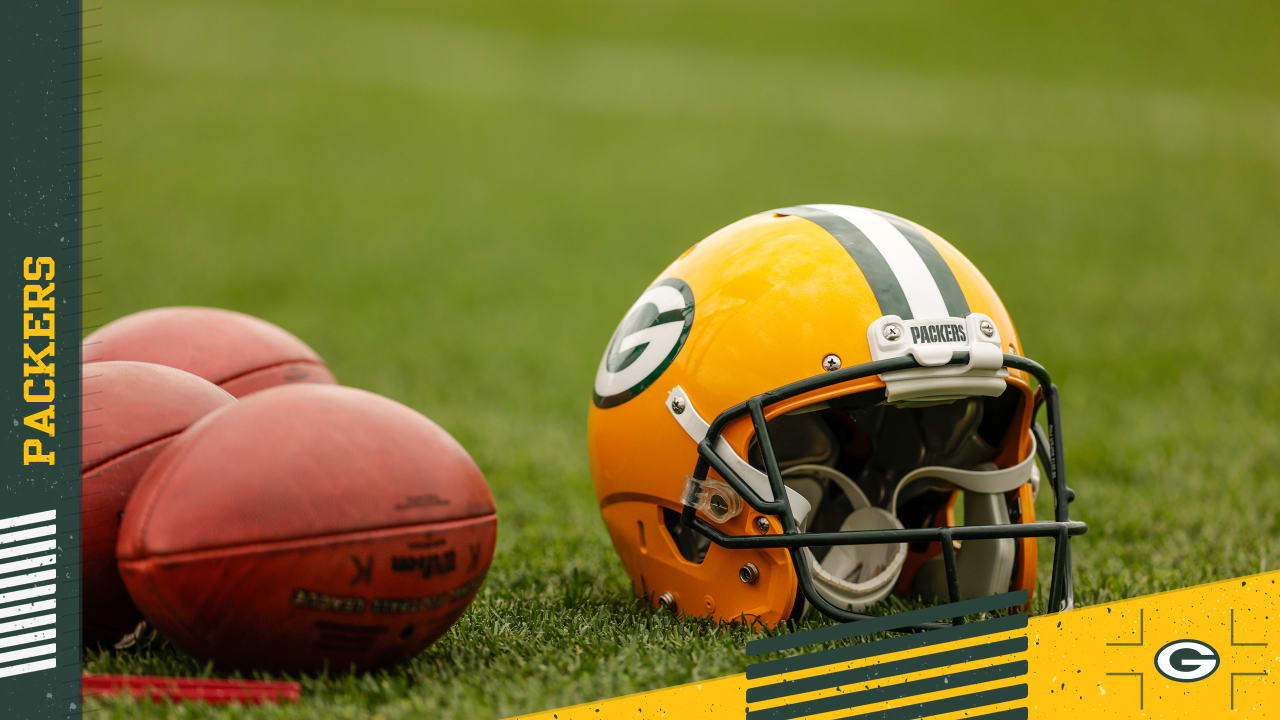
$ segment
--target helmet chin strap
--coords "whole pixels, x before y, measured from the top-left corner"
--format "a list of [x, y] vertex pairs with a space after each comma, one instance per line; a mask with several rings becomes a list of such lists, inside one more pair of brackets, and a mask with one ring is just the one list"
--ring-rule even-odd
[[[814, 509], [800, 529], [805, 532], [820, 511], [827, 485], [833, 485], [845, 495], [852, 509], [840, 525], [839, 531], [903, 529], [895, 510], [900, 499], [931, 489], [958, 489], [965, 494], [965, 520], [968, 525], [1009, 524], [1010, 520], [1004, 494], [1035, 480], [1035, 445], [1025, 460], [1012, 467], [997, 470], [990, 462], [971, 470], [931, 465], [908, 472], [897, 484], [888, 510], [873, 506], [861, 488], [845, 474], [829, 466], [808, 464], [793, 466], [782, 472], [788, 488], [803, 496]], [[832, 546], [820, 563], [808, 547], [803, 550], [820, 593], [835, 605], [853, 611], [862, 611], [884, 599], [897, 582], [907, 556], [906, 543]], [[967, 540], [956, 554], [962, 598], [977, 597], [1008, 591], [1017, 547], [1013, 539]], [[946, 597], [945, 567], [940, 556], [929, 559], [916, 574], [915, 589], [924, 595]]]
[[995, 495], [1015, 490], [1035, 478], [1038, 482], [1038, 476], [1035, 472], [1036, 449], [1035, 436], [1031, 435], [1031, 448], [1027, 457], [1021, 462], [1008, 468], [998, 469], [991, 463], [985, 463], [978, 468], [992, 468], [968, 470], [944, 466], [924, 466], [907, 473], [897, 484], [890, 504], [895, 510], [905, 490], [908, 498], [928, 487], [910, 487], [914, 484], [933, 482], [932, 487], [953, 486], [958, 489], [975, 493]]
[[[832, 603], [851, 610], [862, 610], [878, 602], [887, 596], [898, 579], [907, 555], [905, 543], [892, 544], [832, 546], [820, 563], [809, 548], [803, 548], [803, 554], [810, 565], [817, 589]], [[825, 494], [824, 484], [833, 484], [843, 492], [850, 502], [852, 511], [839, 526], [840, 531], [903, 529], [902, 524], [892, 513], [872, 505], [861, 489], [844, 473], [825, 465], [804, 464], [791, 467], [783, 472], [783, 477], [788, 486], [806, 497], [816, 509]], [[811, 521], [806, 521], [799, 529], [806, 532]]]

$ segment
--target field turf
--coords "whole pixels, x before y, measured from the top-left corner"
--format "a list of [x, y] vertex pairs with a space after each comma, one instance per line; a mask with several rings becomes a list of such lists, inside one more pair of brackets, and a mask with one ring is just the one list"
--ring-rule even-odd
[[[740, 671], [747, 632], [648, 612], [632, 597], [596, 510], [585, 455], [585, 417], [595, 365], [616, 321], [653, 276], [683, 249], [719, 226], [759, 210], [802, 202], [843, 202], [887, 209], [932, 227], [970, 255], [1006, 299], [1030, 354], [1050, 368], [1064, 393], [1068, 472], [1090, 532], [1075, 543], [1077, 599], [1089, 604], [1280, 567], [1280, 51], [1280, 4], [1258, 3], [729, 2], [547, 0], [539, 3], [108, 0], [102, 12], [103, 240], [90, 267], [103, 291], [87, 326], [153, 305], [202, 304], [245, 310], [284, 325], [323, 353], [342, 382], [395, 397], [441, 422], [472, 451], [496, 493], [501, 521], [494, 567], [476, 603], [446, 637], [404, 669], [304, 679], [305, 702], [281, 708], [223, 709], [90, 702], [90, 717], [419, 718], [504, 716]], [[86, 671], [212, 675], [212, 671], [162, 642], [139, 652], [89, 652]]]

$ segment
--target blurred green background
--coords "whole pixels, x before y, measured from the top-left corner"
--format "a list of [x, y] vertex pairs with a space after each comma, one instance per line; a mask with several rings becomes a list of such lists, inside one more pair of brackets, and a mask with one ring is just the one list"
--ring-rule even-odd
[[[535, 3], [109, 0], [102, 13], [104, 232], [100, 306], [88, 325], [158, 304], [208, 304], [250, 312], [285, 326], [317, 348], [343, 382], [393, 396], [438, 420], [471, 450], [491, 482], [501, 514], [498, 554], [482, 595], [449, 635], [408, 667], [386, 673], [306, 679], [302, 706], [251, 709], [173, 708], [95, 701], [95, 717], [491, 717], [529, 711], [740, 671], [747, 632], [649, 613], [633, 598], [596, 511], [585, 459], [585, 417], [595, 365], [616, 322], [651, 278], [683, 249], [723, 224], [763, 209], [812, 201], [881, 207], [932, 227], [969, 255], [1004, 296], [1030, 355], [1048, 366], [1064, 392], [1068, 468], [1089, 533], [1075, 543], [1077, 600], [1094, 603], [1280, 567], [1280, 319], [1280, 5], [1275, 3], [725, 2], [555, 0]], [[162, 644], [142, 651], [90, 655], [88, 671], [202, 674], [211, 670]]]

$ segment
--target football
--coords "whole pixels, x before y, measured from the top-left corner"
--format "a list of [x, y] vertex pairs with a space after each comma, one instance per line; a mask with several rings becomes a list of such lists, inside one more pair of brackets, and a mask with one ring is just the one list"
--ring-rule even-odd
[[180, 648], [228, 668], [297, 671], [364, 669], [391, 665], [416, 655], [446, 632], [478, 592], [494, 552], [497, 522], [494, 501], [482, 473], [462, 446], [438, 425], [412, 409], [372, 393], [345, 387], [303, 384], [266, 390], [206, 417], [169, 445], [144, 475], [126, 508], [116, 553], [124, 581], [142, 613]]
[[150, 362], [186, 370], [214, 383], [238, 398], [274, 386], [293, 383], [334, 384], [336, 380], [321, 357], [311, 348], [292, 334], [264, 320], [238, 312], [208, 307], [163, 307], [138, 312], [115, 320], [87, 336], [83, 344], [83, 361], [126, 360]]
[[82, 366], [82, 511], [81, 515], [84, 611], [83, 630], [86, 643], [113, 643], [134, 629], [142, 618], [131, 602], [116, 568], [115, 551], [119, 522], [128, 497], [150, 462], [190, 424], [212, 411], [235, 402], [231, 395], [197, 376], [170, 367], [140, 362], [101, 362]]

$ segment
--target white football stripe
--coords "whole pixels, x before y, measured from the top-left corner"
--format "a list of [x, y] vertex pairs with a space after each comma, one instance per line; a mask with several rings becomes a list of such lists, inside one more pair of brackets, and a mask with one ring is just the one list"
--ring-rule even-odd
[[834, 204], [819, 204], [811, 206], [839, 216], [853, 224], [869, 239], [885, 259], [901, 286], [915, 319], [945, 318], [949, 316], [943, 297], [932, 275], [917, 251], [893, 225], [880, 215], [865, 208]]

